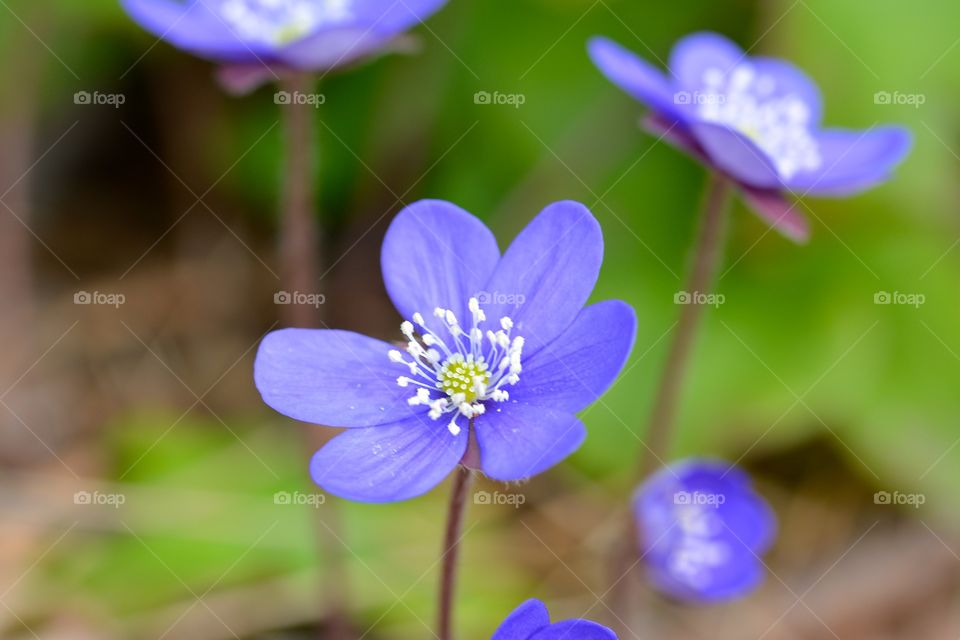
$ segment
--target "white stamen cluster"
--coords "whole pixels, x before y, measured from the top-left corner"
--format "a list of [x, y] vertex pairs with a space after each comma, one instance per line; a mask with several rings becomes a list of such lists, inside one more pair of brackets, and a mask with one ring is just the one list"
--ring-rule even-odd
[[225, 22], [244, 40], [271, 45], [281, 45], [289, 43], [307, 35], [317, 28], [326, 25], [341, 23], [351, 18], [351, 0], [224, 0], [220, 6], [220, 13]]
[[412, 406], [429, 406], [429, 418], [437, 420], [448, 414], [453, 414], [447, 426], [451, 434], [457, 435], [462, 431], [456, 420], [461, 416], [471, 419], [485, 413], [485, 401], [504, 402], [509, 399], [509, 392], [503, 387], [517, 384], [522, 369], [521, 362], [524, 338], [510, 335], [515, 323], [508, 317], [501, 318], [498, 331], [480, 329], [487, 318], [476, 298], [471, 298], [468, 306], [473, 320], [468, 331], [462, 327], [453, 311], [440, 308], [434, 309], [434, 316], [441, 321], [449, 334], [449, 344], [427, 327], [422, 314], [414, 313], [412, 322], [406, 321], [401, 324], [401, 331], [408, 341], [406, 351], [408, 360], [400, 350], [391, 350], [387, 356], [392, 362], [405, 364], [410, 369], [410, 377], [399, 376], [396, 383], [402, 387], [416, 386], [416, 392], [407, 402]]
[[773, 162], [781, 179], [789, 179], [799, 172], [818, 169], [822, 163], [819, 146], [810, 134], [809, 127], [812, 115], [808, 106], [800, 97], [789, 93], [776, 96], [777, 82], [771, 75], [758, 73], [750, 63], [743, 63], [727, 73], [718, 68], [707, 68], [703, 77], [706, 99], [698, 100], [698, 114], [704, 120], [729, 126], [749, 137]]
[[711, 571], [727, 562], [731, 554], [729, 546], [723, 541], [716, 539], [724, 527], [715, 508], [701, 505], [683, 505], [677, 507], [675, 513], [677, 527], [680, 533], [680, 538], [672, 551], [668, 560], [670, 571], [695, 587], [704, 586], [709, 579]]

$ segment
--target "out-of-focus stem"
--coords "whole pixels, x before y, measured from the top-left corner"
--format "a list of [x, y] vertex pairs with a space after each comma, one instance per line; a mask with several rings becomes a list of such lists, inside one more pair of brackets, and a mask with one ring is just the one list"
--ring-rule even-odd
[[[32, 346], [34, 304], [32, 291], [31, 239], [28, 227], [32, 223], [31, 206], [29, 200], [29, 172], [33, 130], [32, 114], [26, 112], [31, 106], [19, 105], [7, 112], [0, 122], [0, 146], [3, 150], [0, 164], [0, 261], [0, 332], [9, 348], [4, 359], [7, 366], [18, 372], [28, 351]], [[21, 96], [20, 100], [30, 103], [33, 96]], [[13, 382], [4, 376], [4, 388]]]
[[[292, 100], [282, 106], [286, 157], [283, 210], [280, 241], [281, 283], [287, 293], [316, 294], [322, 261], [321, 254], [321, 233], [314, 206], [317, 153], [315, 144], [314, 107], [305, 101]], [[317, 328], [322, 320], [320, 310], [313, 305], [292, 303], [282, 306], [284, 325], [305, 328]], [[312, 90], [314, 79], [308, 73], [294, 73], [284, 83], [284, 88], [290, 95], [306, 94]]]
[[472, 473], [467, 467], [459, 466], [454, 479], [448, 513], [447, 526], [444, 540], [439, 598], [438, 626], [437, 637], [441, 640], [453, 640], [453, 617], [459, 554], [459, 546], [465, 512], [466, 500], [473, 478]]
[[705, 306], [697, 301], [699, 297], [710, 293], [722, 251], [722, 241], [726, 215], [729, 208], [731, 185], [727, 178], [717, 173], [711, 173], [703, 204], [702, 220], [698, 239], [693, 251], [693, 263], [686, 287], [688, 303], [682, 306], [677, 325], [655, 397], [646, 438], [646, 442], [639, 468], [641, 478], [650, 473], [666, 457], [679, 398], [692, 350]]
[[[703, 314], [705, 305], [698, 303], [698, 297], [710, 293], [722, 252], [722, 242], [732, 186], [727, 178], [717, 173], [711, 173], [704, 198], [698, 238], [693, 248], [692, 267], [686, 284], [687, 304], [683, 305], [654, 401], [644, 450], [639, 461], [637, 475], [641, 481], [662, 463], [667, 456], [678, 402], [692, 349]], [[650, 601], [651, 592], [640, 588], [636, 577], [639, 563], [639, 538], [631, 506], [627, 506], [619, 538], [613, 545], [611, 574], [614, 581], [610, 587], [611, 608], [616, 616], [612, 623], [622, 637], [630, 637], [639, 633], [646, 621], [638, 619], [644, 603]]]
[[[31, 199], [31, 169], [35, 159], [34, 142], [43, 68], [37, 56], [28, 55], [8, 66], [6, 79], [0, 91], [0, 340], [4, 346], [3, 360], [0, 364], [0, 388], [7, 389], [15, 383], [36, 356], [36, 305], [32, 261], [32, 238], [30, 229], [34, 223], [33, 206]], [[24, 451], [10, 434], [22, 432], [21, 424], [5, 409], [0, 408], [0, 423], [6, 431], [0, 458], [22, 463]], [[20, 52], [29, 50], [30, 35], [25, 29], [14, 29], [7, 41], [0, 41], [0, 53], [8, 59], [15, 59]], [[32, 25], [41, 33], [46, 32], [46, 25], [36, 19], [40, 12], [25, 9]], [[57, 399], [48, 397], [47, 401], [56, 404]]]
[[[285, 158], [280, 242], [281, 286], [289, 295], [318, 293], [320, 270], [323, 264], [321, 227], [314, 204], [317, 186], [315, 180], [318, 158], [314, 120], [316, 109], [306, 101], [293, 99], [282, 105], [283, 114]], [[343, 549], [343, 526], [336, 503], [328, 502], [317, 514], [317, 549], [328, 566], [322, 581], [326, 630], [325, 637], [331, 640], [351, 640], [347, 570]], [[281, 308], [281, 322], [287, 327], [318, 328], [325, 325], [321, 307], [299, 303], [295, 297]], [[315, 81], [309, 73], [293, 73], [283, 81], [283, 90], [292, 96], [312, 93]], [[305, 445], [310, 456], [327, 442], [326, 436], [312, 425], [304, 429]]]

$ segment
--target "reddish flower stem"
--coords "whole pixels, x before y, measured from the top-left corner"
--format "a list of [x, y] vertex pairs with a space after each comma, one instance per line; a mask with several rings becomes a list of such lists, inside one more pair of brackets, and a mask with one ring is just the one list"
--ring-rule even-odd
[[466, 507], [467, 498], [473, 479], [472, 471], [460, 465], [455, 473], [449, 505], [447, 525], [443, 548], [441, 578], [439, 593], [438, 636], [439, 640], [453, 640], [452, 624], [459, 553], [459, 546]]
[[[309, 294], [317, 293], [322, 265], [322, 235], [314, 201], [316, 194], [317, 146], [315, 142], [314, 107], [305, 101], [292, 100], [282, 108], [285, 159], [280, 239], [281, 287], [290, 294], [298, 293]], [[352, 636], [349, 614], [347, 569], [343, 552], [342, 523], [337, 505], [328, 501], [316, 514], [317, 551], [329, 564], [321, 583], [325, 605], [324, 617], [326, 638], [330, 640], [349, 640]], [[287, 327], [318, 328], [325, 325], [321, 308], [291, 300], [292, 304], [280, 306], [281, 322]], [[311, 93], [316, 82], [308, 72], [295, 72], [283, 80], [283, 90], [291, 95]], [[323, 432], [311, 426], [303, 430], [305, 445], [309, 456], [327, 443], [328, 438]]]
[[[681, 312], [660, 380], [651, 415], [646, 444], [637, 468], [638, 481], [641, 481], [660, 465], [667, 456], [676, 409], [692, 349], [703, 314], [704, 306], [692, 300], [681, 308]], [[614, 617], [611, 622], [621, 638], [643, 633], [644, 620], [640, 619], [646, 603], [650, 602], [650, 591], [641, 587], [638, 582], [636, 569], [640, 563], [638, 548], [639, 538], [630, 504], [625, 513], [620, 537], [612, 546], [610, 602]], [[723, 233], [733, 187], [727, 178], [717, 173], [711, 173], [703, 201], [699, 234], [693, 249], [693, 260], [686, 286], [687, 294], [708, 294], [712, 288], [716, 270], [721, 257]]]
[[[0, 338], [4, 347], [3, 359], [0, 363], [0, 384], [11, 391], [36, 355], [37, 318], [36, 297], [32, 262], [34, 213], [31, 195], [34, 179], [31, 170], [36, 159], [34, 145], [40, 110], [39, 100], [44, 68], [34, 56], [24, 56], [15, 64], [9, 65], [6, 82], [0, 96], [0, 219]], [[3, 411], [0, 424], [10, 431], [0, 458], [13, 461], [26, 455], [28, 449], [11, 433], [24, 431], [9, 411]], [[6, 42], [0, 42], [0, 52], [12, 59], [33, 44], [26, 30], [13, 30]], [[44, 11], [24, 6], [24, 18], [45, 36], [49, 20], [41, 20]], [[54, 398], [45, 398], [54, 406], [60, 401]]]
[[[641, 479], [658, 466], [667, 454], [680, 393], [705, 306], [691, 299], [688, 304], [683, 305], [656, 394], [648, 428], [645, 448], [642, 454], [639, 469]], [[701, 226], [693, 255], [693, 261], [685, 292], [691, 295], [710, 293], [722, 252], [722, 239], [732, 186], [726, 177], [714, 172], [710, 176], [704, 200]]]
[[[286, 159], [280, 241], [281, 285], [290, 293], [298, 292], [306, 294], [316, 293], [321, 263], [321, 233], [314, 206], [317, 155], [314, 144], [315, 128], [314, 124], [315, 108], [304, 101], [293, 100], [281, 107], [283, 114]], [[309, 304], [289, 304], [282, 307], [283, 323], [288, 326], [314, 329], [323, 322], [319, 309]], [[297, 72], [284, 81], [284, 90], [291, 94], [305, 94], [313, 90], [314, 80], [310, 74]]]

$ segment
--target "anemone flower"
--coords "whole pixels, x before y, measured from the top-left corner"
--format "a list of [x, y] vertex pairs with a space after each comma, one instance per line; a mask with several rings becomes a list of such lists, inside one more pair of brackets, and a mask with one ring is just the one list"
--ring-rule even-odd
[[883, 183], [910, 151], [912, 136], [900, 126], [878, 126], [865, 130], [821, 129], [823, 109], [819, 88], [807, 75], [788, 61], [747, 55], [739, 46], [717, 33], [695, 33], [678, 41], [670, 56], [667, 74], [609, 39], [597, 36], [589, 42], [588, 51], [594, 63], [608, 79], [651, 110], [643, 125], [736, 183], [748, 205], [781, 233], [799, 242], [809, 238], [808, 222], [787, 196], [849, 196]]
[[689, 459], [662, 468], [641, 486], [634, 501], [634, 512], [638, 526], [640, 548], [652, 582], [659, 591], [681, 600], [696, 603], [710, 603], [742, 597], [752, 591], [762, 582], [765, 572], [761, 557], [774, 541], [776, 522], [770, 507], [755, 491], [748, 475], [732, 465], [715, 460]]
[[403, 347], [348, 331], [285, 329], [267, 335], [260, 346], [255, 365], [255, 383], [266, 403], [283, 414], [304, 422], [348, 428], [316, 453], [310, 466], [313, 480], [330, 493], [359, 502], [389, 502], [412, 498], [432, 489], [460, 464], [478, 468], [494, 480], [511, 481], [526, 479], [555, 465], [580, 447], [587, 432], [575, 414], [596, 400], [615, 381], [634, 343], [636, 320], [632, 309], [621, 301], [606, 301], [584, 307], [599, 274], [604, 250], [600, 226], [585, 206], [571, 201], [551, 204], [523, 230], [502, 257], [492, 233], [474, 216], [446, 201], [421, 201], [406, 208], [393, 221], [382, 244], [382, 272], [387, 291], [402, 318]]
[[125, 10], [147, 31], [181, 49], [221, 65], [221, 80], [229, 88], [240, 93], [292, 71], [324, 72], [368, 58], [381, 52], [397, 48], [405, 32], [429, 17], [445, 4], [447, 0], [183, 0], [122, 0]]
[[539, 600], [531, 599], [521, 605], [511, 613], [494, 634], [491, 640], [617, 640], [617, 636], [609, 629], [594, 622], [578, 619], [564, 621], [551, 624], [550, 616], [545, 605]]

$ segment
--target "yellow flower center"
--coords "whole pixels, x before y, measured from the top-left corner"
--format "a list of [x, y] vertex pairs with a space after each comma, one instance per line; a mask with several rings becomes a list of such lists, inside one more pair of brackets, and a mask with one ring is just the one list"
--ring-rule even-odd
[[458, 394], [462, 394], [463, 400], [468, 403], [474, 403], [479, 397], [478, 389], [485, 390], [489, 384], [491, 375], [485, 362], [476, 362], [471, 359], [466, 360], [455, 355], [454, 358], [444, 363], [437, 375], [437, 379], [443, 391], [451, 398]]

